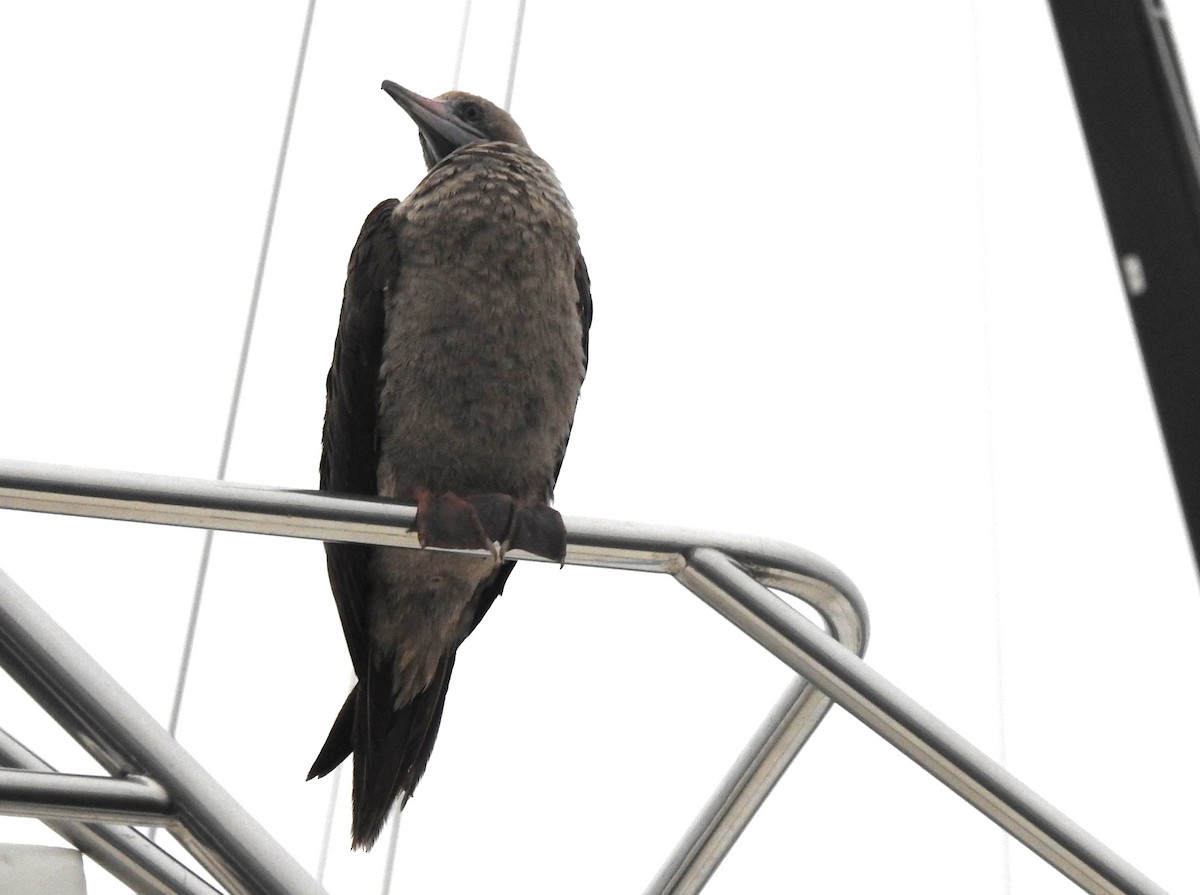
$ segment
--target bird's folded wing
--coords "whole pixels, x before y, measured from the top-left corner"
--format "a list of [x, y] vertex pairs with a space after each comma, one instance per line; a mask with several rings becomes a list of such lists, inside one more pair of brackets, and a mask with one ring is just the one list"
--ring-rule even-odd
[[[350, 257], [338, 331], [327, 381], [327, 400], [320, 471], [320, 490], [377, 497], [378, 446], [377, 442], [378, 384], [384, 333], [384, 303], [387, 290], [398, 274], [401, 261], [392, 215], [399, 201], [393, 198], [380, 203], [366, 219]], [[358, 676], [363, 677], [366, 657], [365, 607], [369, 594], [368, 563], [371, 549], [365, 545], [329, 543], [325, 544], [330, 581], [353, 665]]]

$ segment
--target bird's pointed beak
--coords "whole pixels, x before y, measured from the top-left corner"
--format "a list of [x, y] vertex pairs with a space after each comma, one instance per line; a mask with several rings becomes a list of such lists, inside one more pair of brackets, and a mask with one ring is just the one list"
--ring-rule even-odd
[[430, 167], [461, 146], [484, 139], [484, 135], [471, 128], [454, 116], [445, 102], [426, 98], [386, 79], [382, 84], [382, 89], [409, 114], [419, 128]]

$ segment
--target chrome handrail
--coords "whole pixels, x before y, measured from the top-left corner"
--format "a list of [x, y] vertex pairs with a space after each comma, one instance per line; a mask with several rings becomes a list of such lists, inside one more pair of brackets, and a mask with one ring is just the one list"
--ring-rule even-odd
[[324, 895], [324, 890], [130, 695], [7, 575], [0, 571], [0, 662], [8, 673], [113, 776], [145, 775], [169, 792], [173, 816], [171, 832], [232, 895]]
[[[852, 582], [825, 560], [791, 545], [757, 539], [569, 517], [567, 563], [671, 574], [743, 631], [803, 676], [789, 686], [646, 893], [688, 895], [699, 891], [826, 712], [833, 699], [1087, 891], [1099, 895], [1164, 895], [1155, 885], [863, 663], [868, 630], [866, 607]], [[417, 548], [414, 508], [383, 501], [197, 480], [3, 461], [0, 465], [0, 507], [84, 516], [308, 538]], [[185, 843], [202, 862], [216, 861], [215, 875], [234, 892], [314, 892], [312, 881], [258, 877], [273, 870], [263, 855], [281, 849], [259, 828], [251, 834], [243, 811], [219, 790], [219, 804], [205, 806], [187, 778], [164, 777], [158, 753], [184, 752], [172, 739], [155, 737], [151, 754], [131, 754], [120, 745], [124, 737], [73, 710], [49, 664], [23, 674], [27, 688], [87, 747], [99, 741], [114, 770], [144, 772], [164, 785], [176, 800]], [[46, 617], [17, 638], [0, 633], [0, 660], [22, 671], [32, 637], [65, 638]], [[823, 632], [769, 588], [786, 591], [814, 607], [830, 630]], [[235, 859], [218, 820], [222, 811], [232, 811], [243, 854]], [[0, 577], [0, 613], [14, 597], [13, 586]], [[202, 835], [192, 826], [199, 806], [203, 806]], [[70, 695], [79, 682], [68, 680], [65, 689]], [[0, 632], [11, 623], [0, 614]]]

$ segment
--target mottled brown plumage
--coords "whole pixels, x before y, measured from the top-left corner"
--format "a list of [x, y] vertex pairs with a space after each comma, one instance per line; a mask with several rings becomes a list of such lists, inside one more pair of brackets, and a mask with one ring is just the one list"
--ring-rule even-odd
[[457, 648], [498, 596], [514, 564], [502, 558], [503, 547], [554, 544], [559, 536], [542, 525], [559, 471], [586, 365], [591, 308], [590, 287], [570, 206], [551, 168], [529, 149], [521, 130], [506, 113], [481, 98], [455, 92], [430, 101], [386, 81], [384, 88], [417, 121], [429, 172], [404, 202], [386, 200], [368, 216], [352, 254], [327, 392], [321, 475], [321, 489], [418, 501], [421, 538], [441, 546], [502, 544], [484, 556], [327, 543], [331, 584], [358, 679], [309, 775], [325, 775], [351, 753], [354, 757], [352, 844], [370, 848], [397, 797], [403, 807], [425, 769], [435, 739]]

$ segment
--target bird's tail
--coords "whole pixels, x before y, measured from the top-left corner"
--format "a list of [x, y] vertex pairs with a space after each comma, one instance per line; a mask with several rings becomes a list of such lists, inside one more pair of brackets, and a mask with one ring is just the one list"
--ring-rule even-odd
[[349, 695], [308, 775], [308, 779], [325, 776], [353, 753], [352, 846], [369, 851], [385, 824], [394, 801], [399, 797], [401, 809], [413, 792], [425, 769], [437, 735], [455, 655], [452, 651], [442, 660], [430, 685], [409, 703], [398, 710], [394, 708], [392, 690], [387, 675], [371, 673], [372, 662], [366, 662], [368, 670]]

